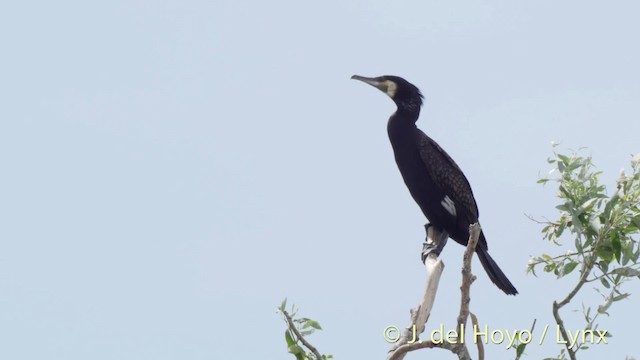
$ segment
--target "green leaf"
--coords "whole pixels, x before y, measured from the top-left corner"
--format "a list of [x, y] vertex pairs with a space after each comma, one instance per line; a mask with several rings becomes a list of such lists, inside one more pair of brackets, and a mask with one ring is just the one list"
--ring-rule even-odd
[[556, 266], [555, 262], [544, 266], [543, 270], [546, 272], [550, 272], [555, 270]]
[[634, 263], [638, 261], [638, 259], [640, 256], [640, 248], [636, 247], [636, 251], [633, 252], [631, 258], [631, 259]]
[[537, 277], [537, 274], [535, 272], [535, 265], [531, 264], [533, 265], [529, 265], [527, 269], [529, 271], [536, 277]]
[[555, 235], [556, 237], [560, 237], [565, 229], [565, 228], [567, 224], [566, 222], [562, 222], [558, 227], [556, 230]]
[[606, 279], [606, 277], [605, 279], [604, 277], [600, 279], [601, 282], [604, 287], [608, 289], [609, 287], [610, 289], [610, 285], [609, 283]]
[[608, 262], [611, 262], [613, 258], [613, 250], [611, 246], [609, 245], [601, 245], [603, 246], [599, 246], [596, 252], [599, 257]]
[[293, 345], [295, 345], [295, 342], [290, 332], [291, 331], [287, 329], [285, 332], [285, 339], [288, 347], [290, 347]]
[[591, 307], [587, 307], [585, 311], [584, 304], [581, 306], [583, 307], [583, 311], [586, 323], [591, 321], [590, 313], [591, 311]]
[[293, 354], [297, 356], [298, 355], [305, 355], [303, 348], [298, 345], [293, 345], [288, 347], [288, 352]]
[[565, 164], [562, 162], [557, 162], [557, 166], [559, 171], [561, 172], [559, 173], [563, 173], [566, 168]]
[[572, 261], [564, 265], [563, 271], [564, 275], [566, 275], [572, 272], [578, 264], [577, 262], [573, 261]]
[[604, 273], [606, 273], [608, 272], [609, 262], [604, 260], [602, 260], [597, 263], [598, 268]]
[[580, 214], [591, 207], [594, 203], [594, 202], [598, 200], [596, 197], [592, 198], [583, 203], [577, 210], [578, 214]]
[[523, 353], [525, 349], [527, 344], [523, 343], [521, 344], [519, 344], [516, 349], [517, 357], [520, 357]]
[[613, 254], [618, 262], [619, 263], [620, 263], [622, 247], [620, 238], [618, 232], [613, 232], [611, 241], [611, 245]]
[[615, 302], [621, 300], [622, 300], [628, 297], [631, 294], [626, 293], [624, 294], [623, 294], [616, 296], [611, 300]]
[[617, 268], [611, 271], [611, 274], [619, 274], [626, 277], [635, 277], [640, 276], [640, 272], [636, 269], [629, 267], [620, 267], [622, 268]]
[[633, 242], [629, 241], [625, 242], [622, 248], [622, 255], [623, 253], [622, 260], [622, 265], [626, 265], [633, 256]]
[[587, 248], [592, 245], [593, 241], [594, 241], [594, 237], [588, 236], [587, 236], [582, 247]]
[[593, 236], [597, 235], [601, 228], [602, 228], [600, 219], [598, 216], [594, 216], [589, 222], [591, 230], [593, 231], [592, 234]]
[[619, 201], [619, 197], [617, 193], [616, 192], [607, 202], [604, 209], [603, 213], [608, 223], [611, 219], [611, 212], [613, 208], [617, 203]]
[[303, 329], [308, 327], [312, 327], [316, 329], [321, 330], [322, 329], [317, 321], [309, 319], [307, 319], [307, 320], [303, 326]]
[[572, 215], [572, 223], [575, 229], [572, 231], [577, 231], [582, 233], [585, 226], [589, 227], [589, 225], [588, 221], [583, 220], [577, 213], [573, 212]]
[[282, 302], [279, 308], [279, 310], [283, 312], [284, 311], [285, 311], [286, 306], [287, 302], [287, 298], [285, 298]]

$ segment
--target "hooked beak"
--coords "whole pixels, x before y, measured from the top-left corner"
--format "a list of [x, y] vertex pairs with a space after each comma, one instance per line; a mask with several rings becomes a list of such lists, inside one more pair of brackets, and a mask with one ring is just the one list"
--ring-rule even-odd
[[395, 82], [388, 80], [382, 80], [386, 78], [384, 77], [369, 78], [357, 75], [352, 75], [351, 79], [359, 80], [364, 82], [375, 87], [393, 99], [396, 95], [397, 89], [397, 85]]
[[384, 81], [380, 81], [379, 78], [370, 78], [357, 75], [354, 75], [350, 78], [353, 79], [358, 80], [366, 83], [377, 88], [382, 91], [386, 93], [387, 89], [387, 85]]

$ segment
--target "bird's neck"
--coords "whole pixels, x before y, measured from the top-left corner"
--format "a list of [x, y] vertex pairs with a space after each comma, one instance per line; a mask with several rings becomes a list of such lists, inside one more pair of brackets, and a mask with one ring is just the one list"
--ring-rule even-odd
[[395, 150], [399, 146], [408, 145], [407, 139], [410, 139], [417, 128], [416, 121], [418, 117], [418, 113], [412, 114], [403, 113], [398, 111], [392, 115], [389, 119], [387, 126], [388, 136]]
[[390, 127], [411, 128], [415, 128], [420, 112], [420, 106], [412, 107], [402, 106], [398, 106], [397, 111], [390, 117], [388, 125]]
[[388, 135], [395, 151], [400, 151], [400, 148], [411, 147], [412, 141], [411, 141], [417, 129], [416, 122], [419, 116], [421, 107], [421, 102], [419, 98], [415, 99], [406, 99], [403, 101], [396, 101], [397, 107], [396, 111], [389, 119], [387, 126]]
[[397, 109], [395, 114], [393, 114], [412, 121], [415, 123], [419, 116], [422, 104], [422, 100], [418, 97], [414, 98], [411, 98], [399, 100], [396, 101]]

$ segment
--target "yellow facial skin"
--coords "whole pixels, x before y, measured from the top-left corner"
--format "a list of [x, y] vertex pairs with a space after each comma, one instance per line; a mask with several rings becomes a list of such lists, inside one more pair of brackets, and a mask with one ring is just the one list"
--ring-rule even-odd
[[389, 97], [393, 98], [396, 94], [397, 90], [397, 84], [394, 82], [389, 80], [385, 80], [382, 84], [383, 89]]

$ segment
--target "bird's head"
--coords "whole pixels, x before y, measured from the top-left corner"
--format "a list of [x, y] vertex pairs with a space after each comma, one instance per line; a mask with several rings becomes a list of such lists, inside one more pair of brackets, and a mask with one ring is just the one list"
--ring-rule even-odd
[[388, 75], [372, 78], [365, 77], [357, 75], [353, 75], [351, 79], [359, 80], [364, 82], [377, 88], [386, 94], [395, 102], [398, 107], [398, 110], [419, 111], [422, 104], [423, 96], [418, 88], [401, 77]]

